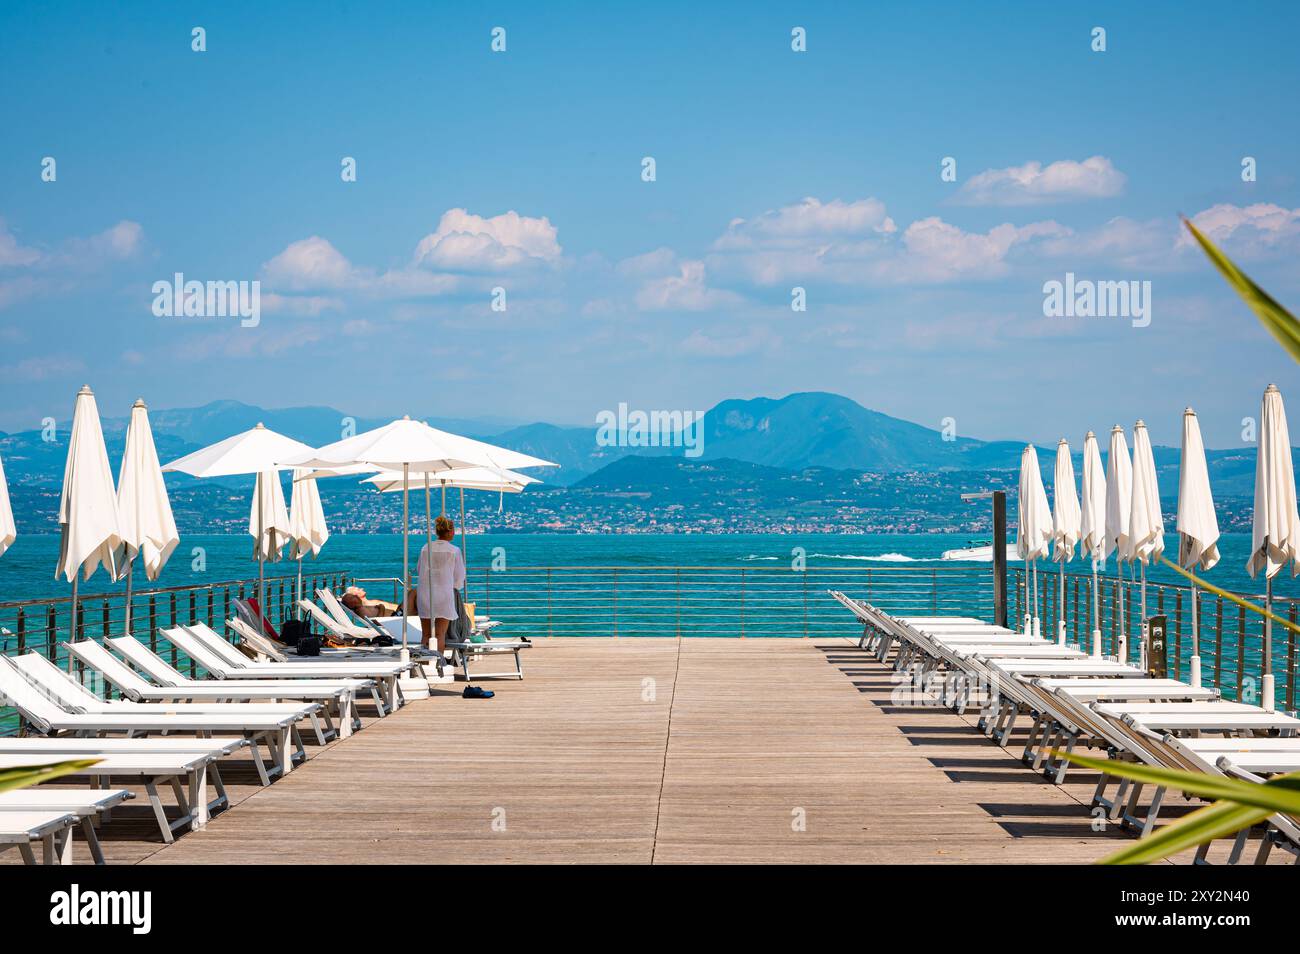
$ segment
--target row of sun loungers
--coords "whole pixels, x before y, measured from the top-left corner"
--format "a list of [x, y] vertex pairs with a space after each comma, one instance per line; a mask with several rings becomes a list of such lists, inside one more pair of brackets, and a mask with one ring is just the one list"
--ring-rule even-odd
[[[161, 635], [208, 677], [193, 679], [133, 635], [62, 644], [69, 657], [121, 696], [105, 699], [37, 652], [0, 658], [0, 702], [18, 710], [26, 736], [0, 739], [0, 769], [81, 759], [95, 761], [61, 778], [90, 782], [90, 792], [40, 786], [0, 795], [0, 850], [17, 847], [27, 862], [65, 863], [71, 860], [73, 828], [81, 828], [94, 862], [104, 863], [95, 827], [133, 793], [108, 787], [111, 781], [130, 781], [142, 786], [165, 843], [183, 828], [203, 828], [211, 814], [230, 806], [218, 764], [232, 759], [249, 760], [263, 786], [288, 773], [307, 756], [300, 732], [306, 728], [320, 745], [349, 736], [361, 726], [357, 703], [368, 698], [381, 718], [403, 705], [402, 679], [421, 678], [432, 655], [413, 640], [406, 660], [392, 644], [401, 637], [380, 620], [366, 620], [348, 613], [331, 591], [320, 590], [318, 604], [302, 600], [301, 607], [337, 645], [323, 648], [319, 657], [292, 657], [263, 630], [253, 609], [235, 603], [240, 615], [226, 620], [237, 646], [203, 623], [160, 629]], [[451, 648], [469, 681], [471, 660], [506, 653], [514, 657], [514, 671], [477, 675], [523, 677], [519, 652], [531, 645], [526, 639], [455, 643]], [[171, 789], [179, 816], [170, 817], [159, 791]]]
[[[417, 664], [383, 656], [332, 658], [319, 661], [254, 662], [203, 624], [161, 630], [164, 637], [207, 672], [209, 679], [190, 679], [133, 636], [62, 644], [68, 656], [121, 692], [121, 699], [104, 699], [37, 652], [0, 658], [0, 701], [17, 709], [27, 736], [0, 739], [0, 768], [35, 766], [72, 760], [95, 760], [60, 778], [90, 783], [89, 792], [41, 786], [0, 794], [0, 850], [16, 847], [28, 863], [65, 863], [71, 860], [73, 828], [81, 828], [94, 862], [104, 862], [94, 827], [133, 793], [108, 787], [111, 781], [130, 781], [143, 787], [164, 842], [171, 842], [180, 828], [203, 828], [211, 814], [230, 805], [218, 765], [230, 759], [250, 759], [262, 785], [269, 784], [306, 757], [299, 727], [309, 728], [320, 745], [358, 729], [357, 699], [369, 696], [380, 718], [403, 704], [400, 679]], [[171, 788], [179, 815], [170, 818], [159, 791]]]
[[[1247, 704], [1222, 700], [1218, 690], [1191, 686], [1174, 679], [1151, 678], [1147, 672], [1121, 662], [970, 618], [897, 616], [833, 590], [832, 595], [864, 624], [860, 647], [906, 676], [913, 703], [946, 705], [959, 712], [976, 705], [980, 707], [979, 729], [1005, 747], [1019, 717], [1032, 720], [1021, 759], [1056, 783], [1065, 781], [1069, 763], [1052, 752], [1071, 752], [1079, 745], [1104, 749], [1110, 757], [1156, 766], [1260, 781], [1274, 774], [1300, 770], [1300, 719]], [[1146, 835], [1155, 827], [1167, 791], [1157, 787], [1142, 811], [1143, 785], [1103, 774], [1093, 794], [1093, 806], [1103, 809], [1107, 817]], [[1300, 823], [1278, 814], [1268, 821], [1254, 861], [1264, 863], [1275, 846], [1300, 856]], [[1240, 861], [1250, 832], [1237, 835], [1228, 860]], [[1202, 846], [1197, 859], [1204, 861], [1209, 846]]]

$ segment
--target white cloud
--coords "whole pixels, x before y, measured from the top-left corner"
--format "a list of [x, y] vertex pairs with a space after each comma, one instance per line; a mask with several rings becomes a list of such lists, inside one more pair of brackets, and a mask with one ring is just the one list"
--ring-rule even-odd
[[[1192, 221], [1208, 238], [1240, 254], [1272, 252], [1292, 245], [1292, 241], [1300, 234], [1300, 209], [1288, 209], [1269, 203], [1258, 203], [1243, 207], [1230, 204], [1219, 204], [1193, 215]], [[1185, 229], [1181, 229], [1178, 241], [1179, 246], [1192, 246], [1195, 240]]]
[[647, 282], [638, 292], [636, 298], [638, 307], [647, 311], [673, 310], [688, 311], [702, 311], [738, 304], [742, 299], [734, 292], [708, 287], [704, 262], [696, 260], [681, 261], [678, 273]]
[[1057, 238], [1069, 234], [1069, 230], [1053, 221], [1039, 222], [1020, 227], [1005, 223], [994, 227], [986, 233], [967, 232], [937, 217], [930, 217], [913, 223], [904, 231], [902, 252], [876, 269], [876, 274], [898, 281], [923, 282], [942, 282], [960, 279], [997, 277], [1007, 271], [1006, 260], [1012, 249], [1044, 238]]
[[723, 278], [765, 285], [830, 276], [834, 260], [859, 260], [878, 255], [887, 247], [897, 231], [896, 223], [887, 215], [884, 203], [871, 197], [851, 202], [836, 199], [824, 203], [815, 197], [807, 197], [797, 203], [766, 212], [752, 219], [737, 218], [730, 222], [725, 233], [714, 242], [708, 260], [710, 268]]
[[4, 220], [0, 218], [0, 267], [25, 267], [33, 265], [39, 260], [41, 256], [39, 251], [33, 248], [21, 246], [17, 239], [5, 224]]
[[451, 209], [442, 215], [437, 230], [419, 241], [409, 265], [382, 271], [354, 264], [329, 241], [318, 234], [293, 242], [262, 266], [262, 278], [273, 291], [268, 294], [271, 310], [314, 316], [325, 310], [345, 308], [348, 298], [413, 299], [443, 296], [460, 291], [486, 290], [491, 283], [486, 276], [476, 282], [469, 273], [495, 272], [535, 263], [558, 264], [562, 255], [555, 229], [546, 218], [527, 218], [512, 211], [487, 219], [461, 209]]
[[414, 256], [415, 265], [451, 271], [498, 271], [528, 264], [556, 264], [563, 252], [557, 240], [557, 230], [547, 219], [521, 216], [513, 210], [490, 218], [475, 215], [460, 207], [443, 213], [436, 230], [418, 243]]
[[143, 228], [136, 222], [123, 220], [100, 233], [84, 238], [76, 237], [65, 240], [53, 250], [22, 246], [0, 219], [0, 289], [0, 310], [23, 300], [74, 292], [91, 278], [89, 274], [138, 257], [145, 249]]
[[872, 197], [852, 202], [837, 200], [825, 203], [808, 197], [797, 204], [770, 211], [752, 220], [736, 219], [713, 245], [707, 262], [711, 272], [724, 281], [752, 282], [762, 286], [825, 280], [843, 285], [928, 284], [967, 278], [997, 277], [1007, 270], [1006, 260], [1013, 248], [1070, 232], [1051, 220], [1020, 226], [1004, 223], [984, 233], [968, 232], [935, 216], [919, 220], [900, 232], [881, 201]]
[[138, 222], [123, 220], [110, 228], [87, 239], [73, 239], [65, 253], [66, 257], [76, 264], [96, 266], [108, 262], [129, 260], [141, 252], [144, 246], [144, 230]]
[[262, 271], [265, 279], [276, 286], [295, 291], [341, 290], [358, 284], [359, 275], [347, 258], [327, 240], [318, 236], [312, 236], [292, 243], [281, 252], [263, 265]]
[[713, 248], [718, 251], [764, 248], [785, 248], [804, 245], [810, 241], [821, 241], [890, 234], [896, 231], [896, 223], [887, 215], [884, 203], [872, 197], [848, 203], [838, 199], [825, 203], [814, 197], [807, 197], [797, 203], [767, 212], [750, 220], [736, 218], [729, 223], [726, 233], [715, 242]]
[[676, 255], [670, 248], [662, 247], [652, 251], [620, 261], [615, 268], [619, 275], [634, 278], [660, 278], [675, 273], [679, 267]]
[[1117, 196], [1122, 192], [1126, 178], [1105, 156], [1094, 156], [1082, 161], [1062, 160], [1043, 166], [1041, 162], [1031, 161], [1019, 166], [987, 170], [972, 177], [963, 184], [956, 195], [956, 201], [963, 204], [1016, 206]]
[[1168, 269], [1176, 265], [1176, 257], [1170, 254], [1174, 242], [1172, 221], [1149, 220], [1139, 221], [1120, 216], [1111, 219], [1098, 227], [1077, 231], [1067, 229], [1063, 235], [1048, 239], [1042, 243], [1041, 250], [1045, 257], [1081, 262], [1100, 262], [1113, 266], [1150, 269]]

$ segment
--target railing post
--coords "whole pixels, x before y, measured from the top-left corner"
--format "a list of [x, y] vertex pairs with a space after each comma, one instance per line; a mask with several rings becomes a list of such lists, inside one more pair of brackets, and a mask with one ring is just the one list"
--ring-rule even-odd
[[676, 636], [680, 640], [682, 635], [681, 628], [681, 568], [679, 566], [675, 568], [675, 612]]
[[1215, 671], [1214, 688], [1222, 690], [1222, 680], [1221, 676], [1222, 668], [1223, 622], [1223, 598], [1216, 595], [1215, 662]]
[[[16, 622], [16, 627], [17, 649], [20, 653], [24, 652], [26, 647], [26, 618], [23, 606], [17, 609]], [[1294, 603], [1292, 607], [1294, 613]]]
[[[1287, 709], [1294, 711], [1296, 706], [1296, 629], [1287, 629]], [[1290, 602], [1291, 609], [1287, 613], [1293, 627], [1296, 622], [1296, 603], [1293, 598]]]
[[552, 613], [552, 570], [548, 566], [546, 571], [547, 591], [547, 634], [548, 638], [553, 636]]
[[809, 634], [808, 598], [807, 575], [806, 570], [800, 573], [802, 588], [803, 612], [803, 632], [804, 638], [808, 638]]
[[1244, 679], [1244, 653], [1246, 622], [1245, 617], [1245, 611], [1243, 607], [1238, 607], [1238, 633], [1237, 646], [1236, 697], [1237, 701], [1241, 701], [1241, 692]]
[[148, 607], [149, 629], [149, 640], [151, 651], [157, 652], [157, 615], [156, 598], [152, 593], [149, 597]]
[[739, 635], [741, 639], [746, 638], [745, 629], [745, 594], [746, 572], [746, 568], [741, 568], [740, 596], [739, 615], [740, 633]]
[[615, 568], [612, 575], [612, 604], [613, 622], [614, 638], [618, 638], [618, 570]]
[[57, 635], [57, 612], [54, 604], [48, 606], [46, 633], [47, 651], [47, 658], [54, 662], [55, 659], [55, 651]]
[[1173, 678], [1179, 679], [1181, 670], [1181, 658], [1183, 615], [1183, 607], [1182, 592], [1179, 588], [1175, 593], [1174, 640], [1174, 665]]
[[[170, 624], [173, 628], [178, 625], [177, 604], [177, 594], [173, 591], [170, 595]], [[172, 666], [176, 668], [178, 660], [177, 651], [175, 644], [171, 643], [170, 661]]]
[[993, 547], [994, 625], [1006, 628], [1008, 623], [1007, 588], [1007, 568], [1005, 548], [1006, 532], [1006, 496], [1004, 491], [994, 491], [992, 496], [993, 506]]

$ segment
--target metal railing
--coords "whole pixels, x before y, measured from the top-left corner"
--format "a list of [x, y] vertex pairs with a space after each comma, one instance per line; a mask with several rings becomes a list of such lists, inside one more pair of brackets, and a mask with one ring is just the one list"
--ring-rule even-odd
[[[220, 630], [233, 611], [233, 599], [257, 595], [257, 578], [209, 582], [204, 584], [136, 590], [131, 597], [132, 631], [156, 645], [158, 628], [202, 621]], [[70, 595], [0, 603], [0, 653], [10, 655], [34, 649], [57, 661], [63, 658], [57, 646], [70, 637], [72, 602]], [[78, 600], [77, 638], [102, 638], [125, 631], [126, 603], [124, 592], [81, 595]], [[275, 621], [292, 616], [297, 575], [265, 577], [267, 600], [266, 617]], [[303, 574], [303, 592], [309, 595], [318, 587], [338, 588], [346, 585], [347, 577], [340, 573]]]
[[[857, 637], [857, 624], [826, 592], [836, 588], [900, 614], [994, 617], [994, 578], [990, 566], [875, 564], [846, 567], [802, 567], [775, 561], [771, 566], [527, 566], [498, 571], [486, 566], [470, 568], [466, 595], [479, 614], [502, 620], [511, 635], [535, 637], [571, 636], [790, 637]], [[1203, 681], [1233, 698], [1248, 698], [1258, 690], [1263, 631], [1262, 619], [1209, 592], [1198, 598]], [[158, 648], [160, 627], [202, 620], [220, 631], [235, 599], [255, 594], [257, 579], [238, 579], [187, 586], [139, 590], [132, 597], [133, 630]], [[0, 652], [11, 654], [35, 649], [59, 663], [65, 660], [57, 645], [69, 637], [70, 596], [0, 603]], [[1152, 581], [1148, 585], [1148, 613], [1168, 616], [1170, 676], [1187, 679], [1191, 653], [1191, 602], [1189, 586]], [[1115, 655], [1123, 616], [1130, 662], [1138, 660], [1140, 630], [1138, 584], [1132, 580], [1101, 577], [1102, 652]], [[125, 612], [123, 593], [85, 595], [80, 599], [79, 638], [102, 638], [122, 631]], [[1065, 574], [1065, 616], [1068, 641], [1088, 647], [1094, 625], [1089, 573]], [[1279, 705], [1297, 707], [1297, 635], [1281, 626], [1274, 628], [1273, 658]], [[400, 581], [393, 578], [355, 578], [338, 572], [305, 574], [305, 593], [324, 586], [338, 591], [351, 582], [376, 584], [377, 596], [400, 597]], [[293, 614], [294, 575], [267, 577], [268, 617], [276, 621]], [[1043, 630], [1050, 633], [1057, 617], [1057, 574], [1045, 567], [1039, 576]], [[1026, 607], [1025, 574], [1022, 567], [1008, 567], [1009, 625], [1018, 626]], [[1293, 621], [1300, 615], [1300, 599], [1275, 598], [1276, 613]], [[183, 666], [193, 665], [167, 643], [161, 651]]]
[[[188, 671], [192, 678], [202, 674], [202, 669], [170, 643], [159, 641], [159, 628], [203, 621], [222, 633], [225, 619], [233, 613], [233, 599], [257, 595], [257, 578], [209, 582], [196, 585], [144, 589], [133, 592], [131, 602], [132, 632], [169, 660], [173, 666]], [[0, 654], [15, 655], [35, 650], [62, 667], [67, 667], [95, 691], [107, 697], [112, 695], [108, 687], [84, 678], [80, 661], [70, 661], [61, 644], [70, 638], [72, 603], [70, 595], [29, 600], [0, 602]], [[126, 630], [126, 601], [124, 592], [82, 595], [78, 599], [77, 639], [103, 640]], [[297, 575], [265, 578], [268, 619], [278, 620], [292, 616]], [[347, 584], [347, 577], [340, 573], [303, 574], [303, 592], [309, 594], [319, 587], [339, 588]], [[18, 728], [17, 714], [0, 703], [0, 736], [13, 734]]]
[[785, 565], [768, 567], [664, 566], [529, 567], [498, 571], [477, 567], [469, 574], [467, 591], [478, 612], [509, 623], [510, 633], [532, 637], [564, 636], [799, 637], [857, 637], [859, 627], [826, 592], [831, 589], [848, 589], [861, 598], [915, 612], [992, 616], [992, 573], [982, 568], [887, 566], [794, 569]]
[[[501, 571], [475, 566], [468, 573], [467, 594], [479, 614], [502, 620], [511, 636], [674, 637], [836, 637], [857, 638], [861, 626], [827, 594], [835, 588], [906, 613], [993, 616], [993, 579], [988, 568], [892, 566], [799, 569], [783, 564], [757, 567], [660, 566], [524, 567]], [[203, 671], [158, 635], [160, 628], [202, 620], [220, 632], [233, 609], [232, 600], [256, 593], [256, 578], [138, 591], [132, 596], [133, 631], [176, 665], [196, 675]], [[11, 655], [35, 649], [62, 666], [69, 661], [58, 645], [69, 637], [71, 597], [0, 603], [0, 651]], [[81, 596], [77, 638], [101, 639], [124, 631], [124, 593]], [[374, 596], [400, 596], [400, 580], [320, 573], [303, 575], [305, 593], [324, 586], [339, 591], [351, 582], [377, 584]], [[267, 577], [268, 617], [276, 621], [291, 615], [296, 576]], [[18, 728], [11, 710], [0, 709], [0, 735]]]
[[[1197, 600], [1198, 643], [1203, 685], [1219, 688], [1227, 698], [1258, 703], [1264, 639], [1264, 618], [1214, 594], [1198, 589]], [[1099, 578], [1100, 626], [1095, 623], [1090, 573], [1065, 573], [1064, 604], [1067, 641], [1091, 650], [1091, 632], [1100, 628], [1103, 655], [1117, 655], [1122, 644], [1127, 647], [1127, 661], [1139, 661], [1141, 626], [1140, 582], [1105, 575]], [[1190, 586], [1160, 582], [1147, 582], [1147, 616], [1167, 616], [1168, 676], [1186, 681], [1189, 677], [1192, 651], [1192, 603]], [[1277, 705], [1294, 711], [1297, 701], [1297, 635], [1283, 626], [1273, 626], [1272, 659]], [[1044, 565], [1039, 570], [1039, 602], [1044, 636], [1054, 631], [1060, 606], [1059, 576], [1055, 570]], [[1024, 567], [1009, 567], [1010, 627], [1020, 627], [1028, 602]], [[1300, 613], [1300, 599], [1274, 596], [1274, 614], [1295, 623]], [[1262, 606], [1263, 594], [1237, 594]]]

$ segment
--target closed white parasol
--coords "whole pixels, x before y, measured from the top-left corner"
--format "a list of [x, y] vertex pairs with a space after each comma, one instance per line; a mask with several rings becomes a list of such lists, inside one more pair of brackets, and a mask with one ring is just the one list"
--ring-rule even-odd
[[[1185, 570], [1210, 570], [1219, 560], [1218, 546], [1219, 530], [1209, 480], [1207, 463], [1197, 416], [1191, 408], [1186, 408], [1183, 418], [1178, 505], [1176, 527], [1179, 537], [1179, 563]], [[1197, 587], [1193, 582], [1191, 589], [1192, 640], [1191, 679], [1194, 686], [1201, 686], [1201, 660], [1199, 656], [1199, 616]]]
[[156, 581], [179, 539], [156, 449], [145, 403], [138, 399], [132, 407], [119, 476], [117, 497], [121, 534], [125, 548], [126, 567], [125, 632], [130, 633], [132, 612], [131, 598], [135, 557], [139, 555], [148, 581]]
[[1098, 658], [1101, 654], [1100, 604], [1097, 574], [1099, 564], [1104, 561], [1106, 553], [1106, 479], [1095, 434], [1091, 430], [1085, 436], [1082, 467], [1082, 491], [1080, 525], [1080, 541], [1082, 553], [1090, 558], [1092, 573], [1092, 603], [1093, 609], [1092, 654]]
[[[1266, 580], [1266, 610], [1272, 611], [1272, 578], [1287, 565], [1291, 564], [1293, 577], [1300, 571], [1296, 561], [1300, 550], [1300, 518], [1297, 514], [1297, 497], [1289, 433], [1281, 394], [1275, 385], [1270, 384], [1264, 393], [1260, 415], [1252, 533], [1252, 550], [1246, 567], [1252, 578], [1262, 570]], [[1272, 620], [1266, 615], [1262, 665], [1263, 679], [1263, 704], [1271, 712], [1275, 705], [1272, 665]]]

